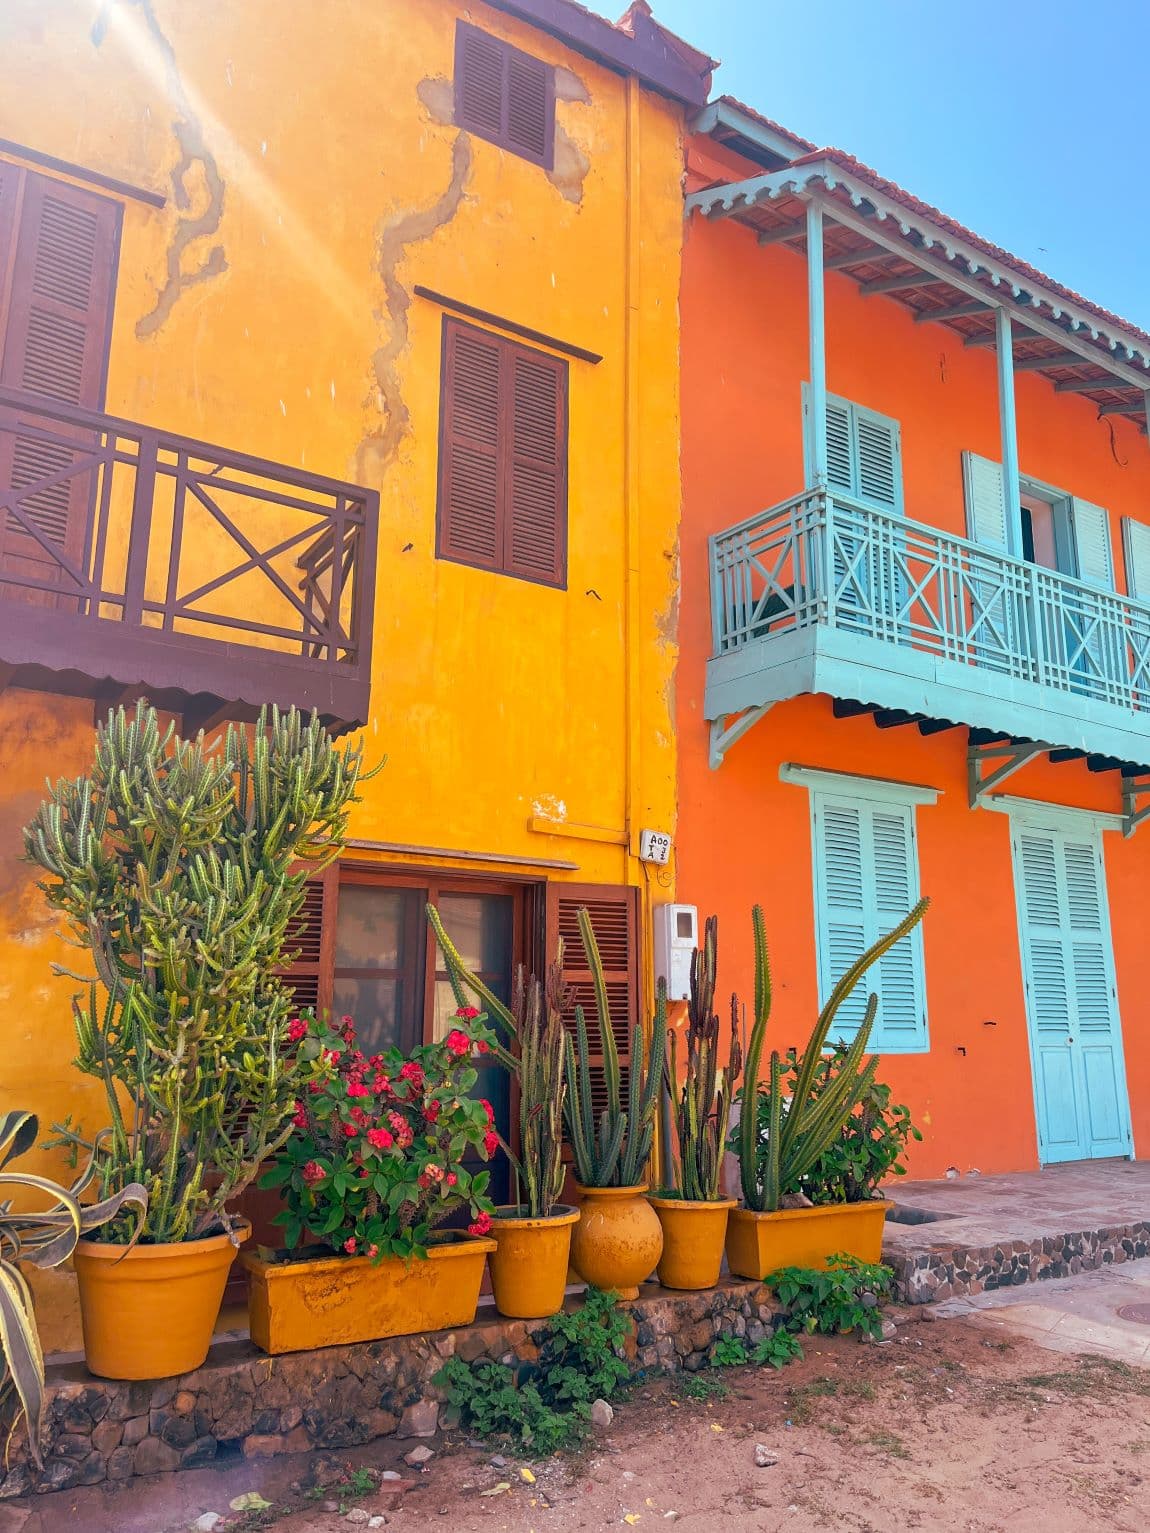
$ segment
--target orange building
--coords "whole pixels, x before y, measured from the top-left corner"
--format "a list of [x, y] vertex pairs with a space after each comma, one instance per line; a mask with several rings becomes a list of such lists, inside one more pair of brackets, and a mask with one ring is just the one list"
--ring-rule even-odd
[[[689, 149], [682, 310], [683, 509], [677, 873], [679, 896], [720, 915], [720, 977], [749, 995], [750, 905], [765, 905], [776, 989], [773, 1047], [802, 1043], [833, 978], [923, 892], [933, 900], [923, 928], [886, 957], [877, 976], [882, 1073], [925, 1131], [911, 1170], [924, 1176], [1142, 1153], [1150, 1139], [1150, 961], [1142, 909], [1150, 862], [1150, 829], [1141, 828], [1150, 784], [1150, 462], [1146, 438], [1150, 337], [1063, 288], [837, 151], [819, 150], [724, 97], [697, 118]], [[857, 1025], [862, 1000], [842, 1019], [845, 1036]]]

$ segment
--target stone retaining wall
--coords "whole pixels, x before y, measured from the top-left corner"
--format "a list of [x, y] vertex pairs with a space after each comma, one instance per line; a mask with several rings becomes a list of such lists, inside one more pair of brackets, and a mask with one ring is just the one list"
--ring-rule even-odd
[[[430, 1436], [440, 1420], [439, 1394], [430, 1380], [449, 1356], [528, 1362], [539, 1355], [534, 1338], [546, 1322], [512, 1322], [495, 1317], [458, 1330], [274, 1357], [265, 1356], [244, 1341], [216, 1345], [203, 1368], [174, 1380], [120, 1383], [92, 1379], [80, 1364], [49, 1369], [43, 1472], [37, 1473], [17, 1449], [6, 1477], [0, 1466], [0, 1498], [206, 1465], [229, 1455], [257, 1456], [349, 1447], [389, 1435]], [[633, 1323], [627, 1351], [639, 1369], [695, 1370], [705, 1365], [716, 1335], [731, 1332], [755, 1342], [767, 1332], [775, 1306], [767, 1289], [751, 1282], [723, 1281], [718, 1288], [699, 1294], [673, 1294], [649, 1284], [629, 1307]]]
[[1064, 1277], [1129, 1260], [1150, 1257], [1150, 1220], [1127, 1225], [1003, 1242], [993, 1246], [973, 1247], [931, 1242], [925, 1250], [901, 1253], [884, 1252], [884, 1258], [895, 1270], [895, 1297], [908, 1304], [926, 1304], [994, 1289]]

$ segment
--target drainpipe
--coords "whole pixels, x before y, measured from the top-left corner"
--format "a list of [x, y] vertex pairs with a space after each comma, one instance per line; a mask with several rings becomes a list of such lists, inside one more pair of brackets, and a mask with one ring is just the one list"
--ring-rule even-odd
[[[642, 681], [642, 628], [639, 590], [641, 534], [640, 434], [642, 429], [640, 392], [640, 340], [642, 227], [641, 210], [640, 127], [641, 93], [637, 77], [628, 74], [625, 83], [625, 123], [624, 408], [623, 506], [624, 510], [625, 770], [625, 810], [626, 844], [623, 851], [623, 880], [630, 884], [634, 869], [641, 870], [639, 922], [639, 1014], [646, 1031], [653, 1007], [653, 917], [651, 889], [645, 865], [637, 863], [643, 806], [641, 799], [642, 726], [640, 704]], [[657, 1183], [662, 1174], [665, 1141], [662, 1122], [657, 1120], [652, 1168]]]

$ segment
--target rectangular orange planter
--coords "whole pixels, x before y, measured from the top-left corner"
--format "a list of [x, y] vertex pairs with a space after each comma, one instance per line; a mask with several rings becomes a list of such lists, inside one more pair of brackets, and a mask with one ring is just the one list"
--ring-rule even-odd
[[883, 1230], [888, 1203], [877, 1198], [868, 1202], [785, 1209], [770, 1213], [757, 1213], [740, 1207], [730, 1211], [726, 1239], [727, 1262], [731, 1274], [761, 1281], [773, 1272], [785, 1267], [825, 1269], [830, 1256], [843, 1252], [868, 1263], [880, 1261]]
[[249, 1323], [252, 1342], [263, 1351], [276, 1354], [420, 1333], [468, 1324], [474, 1321], [487, 1254], [496, 1249], [494, 1240], [464, 1236], [429, 1248], [427, 1258], [387, 1258], [375, 1265], [367, 1257], [322, 1256], [311, 1260], [274, 1262], [246, 1253], [241, 1260], [249, 1275]]

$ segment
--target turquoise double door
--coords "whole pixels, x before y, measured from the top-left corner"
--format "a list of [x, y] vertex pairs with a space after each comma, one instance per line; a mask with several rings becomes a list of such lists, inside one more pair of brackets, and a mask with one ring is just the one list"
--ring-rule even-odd
[[1133, 1154], [1133, 1149], [1100, 830], [1090, 823], [1012, 816], [1012, 841], [1040, 1157], [1044, 1164]]

